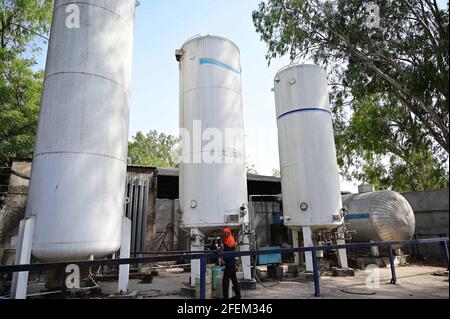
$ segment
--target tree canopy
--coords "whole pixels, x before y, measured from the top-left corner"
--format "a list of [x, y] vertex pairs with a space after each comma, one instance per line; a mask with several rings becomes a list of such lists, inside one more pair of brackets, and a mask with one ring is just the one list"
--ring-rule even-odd
[[42, 86], [44, 75], [43, 70], [35, 70], [36, 62], [36, 54], [41, 51], [46, 42], [49, 31], [53, 5], [53, 1], [31, 0], [0, 0], [0, 207], [3, 201], [9, 178], [9, 167], [13, 158], [31, 158], [33, 154]]
[[369, 23], [369, 13], [363, 0], [268, 0], [261, 3], [252, 16], [256, 29], [268, 46], [267, 61], [289, 53], [293, 62], [311, 61], [326, 68], [329, 75], [339, 164], [345, 176], [372, 183], [379, 188], [392, 188], [399, 191], [418, 190], [448, 187], [449, 117], [448, 91], [449, 87], [449, 73], [448, 61], [449, 49], [448, 8], [439, 8], [435, 0], [381, 0], [376, 2], [379, 9], [380, 24], [376, 27]]
[[[52, 8], [52, 1], [31, 0], [0, 0], [0, 166], [7, 165], [11, 158], [18, 157], [31, 157], [33, 152], [43, 78], [43, 73], [40, 69], [36, 71], [32, 68], [36, 65], [35, 55], [41, 48], [49, 31]], [[35, 41], [38, 37], [42, 41]]]
[[145, 135], [141, 132], [138, 132], [129, 143], [128, 155], [132, 165], [146, 166], [151, 167], [168, 168], [177, 167], [179, 163], [176, 163], [176, 147], [178, 140], [176, 137], [162, 133], [158, 133], [155, 129]]

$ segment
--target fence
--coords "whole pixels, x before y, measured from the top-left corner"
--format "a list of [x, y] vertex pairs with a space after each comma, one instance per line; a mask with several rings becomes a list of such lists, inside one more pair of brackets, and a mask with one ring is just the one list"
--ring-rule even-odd
[[448, 267], [449, 259], [449, 254], [448, 247], [449, 237], [445, 238], [438, 238], [388, 242], [362, 243], [355, 243], [340, 245], [334, 245], [318, 247], [303, 247], [295, 248], [258, 251], [224, 252], [220, 253], [214, 252], [210, 252], [192, 253], [188, 252], [174, 255], [143, 257], [123, 259], [117, 259], [86, 261], [78, 261], [51, 263], [46, 263], [22, 265], [0, 266], [0, 274], [7, 273], [33, 271], [39, 271], [66, 267], [74, 264], [80, 267], [94, 267], [152, 263], [170, 261], [178, 261], [182, 262], [187, 260], [200, 259], [200, 299], [205, 299], [206, 285], [206, 268], [208, 258], [240, 257], [245, 256], [255, 256], [267, 254], [286, 254], [311, 252], [313, 261], [314, 287], [314, 297], [320, 297], [320, 277], [317, 259], [317, 252], [341, 249], [354, 249], [376, 247], [387, 247], [389, 252], [391, 275], [391, 284], [397, 284], [397, 281], [393, 251], [392, 247], [411, 244], [441, 244], [445, 253]]

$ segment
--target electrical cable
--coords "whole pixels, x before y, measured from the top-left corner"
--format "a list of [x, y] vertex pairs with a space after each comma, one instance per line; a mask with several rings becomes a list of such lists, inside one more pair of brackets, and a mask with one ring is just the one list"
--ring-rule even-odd
[[339, 291], [341, 291], [341, 292], [349, 294], [360, 295], [368, 295], [366, 296], [372, 295], [376, 295], [376, 292], [362, 292], [352, 291], [344, 289], [343, 289]]

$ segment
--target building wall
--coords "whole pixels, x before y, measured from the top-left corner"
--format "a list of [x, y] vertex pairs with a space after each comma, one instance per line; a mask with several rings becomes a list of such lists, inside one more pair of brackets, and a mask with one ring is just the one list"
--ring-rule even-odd
[[0, 212], [0, 263], [4, 262], [3, 259], [3, 254], [4, 250], [10, 249], [12, 239], [17, 236], [19, 223], [24, 218], [28, 192], [29, 179], [31, 174], [31, 161], [15, 161], [12, 166], [9, 186], [8, 189], [8, 196], [7, 196], [4, 208]]
[[[449, 237], [449, 196], [448, 189], [442, 190], [406, 193], [402, 194], [405, 197], [412, 207], [416, 218], [416, 225], [415, 238], [419, 239], [423, 238], [438, 237]], [[411, 254], [416, 254], [429, 257], [442, 258], [444, 253], [443, 248], [437, 244], [430, 245], [416, 245], [403, 248], [405, 252]]]
[[174, 251], [185, 250], [187, 241], [186, 234], [183, 230], [179, 228], [181, 221], [181, 213], [179, 209], [179, 200], [161, 199], [157, 199], [156, 206], [156, 251]]

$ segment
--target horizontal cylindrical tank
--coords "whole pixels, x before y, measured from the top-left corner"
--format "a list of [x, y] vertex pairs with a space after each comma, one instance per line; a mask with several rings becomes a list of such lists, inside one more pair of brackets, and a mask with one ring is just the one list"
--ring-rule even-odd
[[126, 175], [130, 87], [131, 78], [134, 19], [136, 0], [86, 0], [82, 1], [56, 0], [50, 38], [40, 113], [26, 215], [37, 215], [32, 251], [35, 258], [44, 261], [52, 261], [86, 259], [91, 256], [102, 258], [115, 252], [120, 248], [121, 236], [121, 221], [124, 211], [124, 194]]
[[282, 192], [285, 222], [288, 227], [299, 230], [303, 227], [310, 227], [314, 231], [323, 229], [328, 230], [334, 229], [343, 224], [339, 179], [331, 111], [330, 106], [326, 70], [314, 65], [293, 65], [279, 71], [275, 78], [275, 91], [282, 187]]
[[352, 242], [368, 242], [372, 241], [379, 242], [408, 240], [412, 238], [415, 230], [415, 219], [413, 211], [410, 205], [402, 195], [393, 191], [379, 191], [370, 193], [346, 195], [342, 197], [344, 206], [349, 214], [345, 217], [347, 230], [355, 231]]
[[244, 222], [248, 222], [248, 214], [243, 217], [240, 212], [243, 205], [247, 206], [247, 188], [244, 146], [240, 51], [234, 43], [227, 39], [215, 36], [202, 36], [188, 40], [177, 53], [180, 70], [180, 123], [182, 143], [182, 162], [180, 166], [180, 208], [182, 212], [182, 227], [189, 229], [199, 228], [205, 233], [222, 230], [224, 226], [239, 227]]

